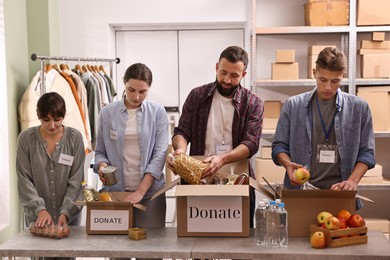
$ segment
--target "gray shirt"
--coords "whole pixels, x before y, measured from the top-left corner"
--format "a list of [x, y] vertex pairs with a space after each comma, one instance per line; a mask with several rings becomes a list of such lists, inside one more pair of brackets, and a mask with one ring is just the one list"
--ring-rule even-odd
[[[81, 133], [76, 129], [68, 127], [64, 127], [64, 134], [60, 142], [57, 144], [56, 149], [51, 156], [47, 153], [45, 140], [41, 136], [39, 131], [40, 125], [26, 129], [19, 134], [17, 149], [16, 167], [18, 178], [18, 188], [20, 201], [24, 209], [27, 225], [36, 220], [39, 211], [46, 209], [50, 214], [53, 219], [54, 223], [57, 223], [60, 214], [65, 214], [71, 223], [76, 217], [82, 208], [73, 204], [75, 201], [81, 198], [81, 183], [84, 178], [84, 169], [85, 151]], [[73, 157], [73, 162], [61, 163], [60, 159], [65, 156]]]

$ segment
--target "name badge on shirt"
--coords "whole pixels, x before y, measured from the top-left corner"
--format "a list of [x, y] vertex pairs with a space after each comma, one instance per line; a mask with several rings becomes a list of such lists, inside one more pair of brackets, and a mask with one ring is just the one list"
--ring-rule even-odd
[[231, 146], [229, 145], [225, 145], [227, 144], [223, 145], [222, 144], [220, 145], [216, 145], [216, 153], [217, 155], [225, 153], [231, 151]]
[[72, 156], [64, 154], [63, 155], [61, 152], [60, 157], [58, 162], [61, 164], [68, 165], [68, 166], [72, 166], [74, 158], [74, 156]]
[[113, 130], [110, 130], [110, 139], [117, 140], [118, 140], [118, 135], [117, 131]]
[[336, 163], [337, 161], [337, 145], [319, 144], [317, 146], [317, 162], [322, 163]]

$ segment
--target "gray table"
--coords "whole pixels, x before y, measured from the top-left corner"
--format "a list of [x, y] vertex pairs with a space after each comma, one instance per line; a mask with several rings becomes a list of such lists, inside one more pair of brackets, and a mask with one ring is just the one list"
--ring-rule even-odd
[[185, 259], [189, 258], [258, 259], [330, 259], [334, 260], [341, 259], [363, 259], [390, 259], [390, 244], [381, 231], [368, 231], [368, 244], [349, 246], [337, 248], [313, 249], [310, 245], [309, 239], [304, 237], [290, 239], [288, 248], [269, 248], [257, 246], [254, 240], [253, 229], [249, 238], [185, 237], [177, 237], [176, 228], [159, 228], [147, 230], [147, 239], [138, 241], [131, 240], [125, 235], [87, 235], [84, 227], [72, 227], [72, 234], [67, 238], [58, 240], [34, 236], [27, 231], [22, 232], [0, 245], [0, 257], [33, 257], [44, 256], [51, 257], [55, 256], [72, 257], [111, 257], [116, 258], [127, 257], [150, 258], [176, 258]]

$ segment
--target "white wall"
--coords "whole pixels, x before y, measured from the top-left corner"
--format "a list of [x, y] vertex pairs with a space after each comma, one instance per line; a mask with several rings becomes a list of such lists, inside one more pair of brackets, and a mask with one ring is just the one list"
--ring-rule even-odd
[[[112, 0], [59, 0], [60, 38], [60, 54], [64, 56], [99, 57], [105, 57], [110, 58], [115, 56], [114, 36], [112, 29], [113, 26], [143, 26], [148, 25], [153, 27], [172, 26], [182, 25], [184, 27], [189, 24], [196, 24], [201, 25], [215, 23], [224, 23], [247, 22], [249, 15], [250, 0], [184, 0]], [[249, 51], [249, 44], [245, 47]]]

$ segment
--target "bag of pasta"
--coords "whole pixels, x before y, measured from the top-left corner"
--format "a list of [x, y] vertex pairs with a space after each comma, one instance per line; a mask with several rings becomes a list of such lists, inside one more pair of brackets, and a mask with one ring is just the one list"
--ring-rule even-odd
[[201, 177], [203, 173], [204, 169], [206, 169], [208, 165], [207, 163], [204, 163], [200, 160], [191, 157], [183, 153], [180, 154], [173, 157], [173, 165], [175, 173], [176, 173], [184, 180], [189, 184], [199, 184], [201, 180]]

